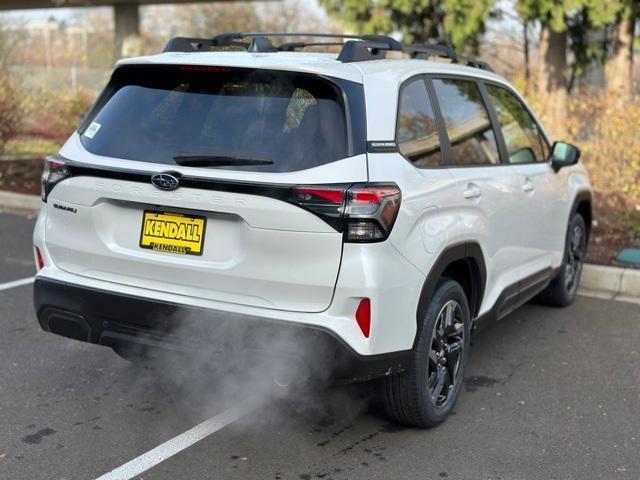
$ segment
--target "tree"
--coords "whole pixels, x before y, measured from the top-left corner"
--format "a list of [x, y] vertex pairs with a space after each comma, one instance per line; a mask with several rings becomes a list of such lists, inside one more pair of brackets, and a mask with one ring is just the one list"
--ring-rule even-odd
[[581, 0], [517, 0], [517, 11], [525, 23], [538, 21], [541, 27], [541, 33], [539, 53], [539, 67], [537, 72], [537, 79], [538, 93], [543, 100], [542, 106], [549, 118], [549, 124], [552, 131], [558, 132], [562, 130], [567, 106], [567, 51], [568, 41], [566, 16], [581, 6]]
[[405, 42], [422, 43], [432, 41], [445, 42], [457, 49], [477, 52], [480, 35], [484, 32], [485, 22], [496, 0], [320, 0], [320, 4], [332, 15], [340, 19], [359, 33], [381, 33], [400, 32]]
[[620, 2], [616, 2], [619, 6], [616, 13], [614, 26], [611, 41], [611, 50], [612, 56], [605, 68], [605, 76], [608, 88], [627, 95], [633, 93], [633, 56], [635, 29], [636, 22], [639, 14], [637, 2], [634, 0], [624, 0]]
[[281, 2], [248, 3], [244, 2], [222, 2], [174, 6], [157, 6], [145, 7], [143, 14], [142, 34], [143, 38], [143, 50], [145, 54], [161, 51], [168, 38], [175, 36], [200, 37], [210, 38], [219, 33], [239, 31], [303, 31], [312, 30], [325, 31], [329, 28], [311, 9], [302, 2], [294, 0], [285, 0]]

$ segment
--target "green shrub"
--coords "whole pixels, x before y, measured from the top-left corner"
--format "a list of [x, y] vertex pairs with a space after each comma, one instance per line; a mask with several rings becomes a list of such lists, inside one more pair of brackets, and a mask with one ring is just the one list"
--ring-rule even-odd
[[0, 153], [3, 153], [5, 144], [19, 132], [21, 124], [22, 115], [19, 98], [16, 90], [6, 75], [0, 72]]
[[[583, 89], [572, 93], [569, 98], [566, 125], [567, 137], [562, 139], [575, 144], [582, 149], [582, 161], [589, 172], [594, 192], [596, 232], [600, 234], [611, 234], [640, 238], [640, 97], [621, 96], [618, 92], [609, 92], [599, 89]], [[523, 93], [544, 124], [546, 115], [539, 97], [534, 88], [527, 88], [521, 77], [514, 82]]]
[[30, 92], [23, 99], [23, 108], [26, 119], [23, 132], [28, 135], [58, 140], [61, 144], [77, 128], [85, 114], [91, 106], [96, 94], [85, 88], [79, 88], [75, 91], [71, 89], [53, 90], [45, 86]]

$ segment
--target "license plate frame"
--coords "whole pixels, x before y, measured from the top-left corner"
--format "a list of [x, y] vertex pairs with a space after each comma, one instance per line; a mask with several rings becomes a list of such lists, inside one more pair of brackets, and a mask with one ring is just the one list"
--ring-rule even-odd
[[143, 210], [139, 243], [140, 248], [171, 254], [201, 256], [203, 253], [207, 219], [203, 216], [157, 210]]

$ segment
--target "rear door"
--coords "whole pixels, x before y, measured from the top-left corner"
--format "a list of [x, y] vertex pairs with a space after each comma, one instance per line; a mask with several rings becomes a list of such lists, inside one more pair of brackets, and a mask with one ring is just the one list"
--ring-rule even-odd
[[330, 305], [341, 259], [342, 237], [338, 222], [332, 220], [339, 208], [329, 199], [308, 194], [295, 198], [295, 185], [344, 185], [367, 180], [362, 86], [355, 83], [290, 72], [214, 67], [168, 66], [129, 66], [119, 68], [79, 132], [61, 150], [72, 176], [55, 186], [49, 195], [46, 243], [55, 264], [63, 270], [87, 277], [212, 300], [293, 311], [322, 311]]
[[438, 102], [441, 119], [446, 135], [443, 150], [452, 175], [455, 179], [453, 188], [456, 194], [454, 207], [458, 212], [458, 221], [474, 232], [484, 250], [488, 273], [486, 292], [488, 306], [492, 305], [503, 290], [519, 280], [518, 268], [521, 260], [521, 212], [513, 197], [521, 192], [517, 178], [508, 164], [501, 163], [496, 133], [478, 83], [472, 79], [444, 77], [432, 79], [432, 89]]

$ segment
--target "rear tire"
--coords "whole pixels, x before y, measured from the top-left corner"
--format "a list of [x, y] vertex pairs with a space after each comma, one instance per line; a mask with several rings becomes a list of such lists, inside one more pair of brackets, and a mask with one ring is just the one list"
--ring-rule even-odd
[[547, 288], [540, 293], [536, 299], [540, 303], [551, 306], [564, 307], [571, 305], [575, 299], [581, 275], [587, 243], [587, 230], [585, 221], [581, 215], [576, 213], [571, 217], [568, 228], [563, 262], [561, 266], [560, 271]]
[[470, 313], [467, 299], [464, 290], [457, 282], [447, 279], [442, 279], [436, 288], [426, 312], [411, 363], [404, 373], [383, 379], [382, 386], [382, 399], [385, 412], [393, 421], [403, 425], [424, 428], [433, 427], [445, 421], [453, 408], [461, 389], [464, 370], [468, 356], [470, 332]]

